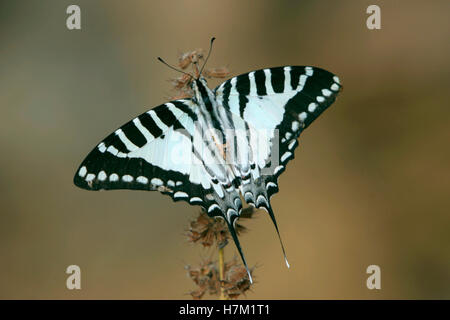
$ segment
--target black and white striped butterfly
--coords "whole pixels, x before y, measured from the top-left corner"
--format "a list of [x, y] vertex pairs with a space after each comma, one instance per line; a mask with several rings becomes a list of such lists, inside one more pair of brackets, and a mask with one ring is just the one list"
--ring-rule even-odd
[[[79, 167], [73, 180], [76, 186], [89, 190], [132, 189], [158, 191], [171, 196], [174, 201], [182, 200], [194, 205], [200, 205], [212, 217], [222, 217], [226, 222], [251, 280], [251, 276], [235, 231], [235, 223], [242, 209], [241, 197], [249, 204], [257, 208], [265, 209], [269, 214], [279, 235], [277, 224], [270, 203], [270, 197], [278, 191], [277, 181], [289, 161], [294, 158], [294, 150], [298, 145], [297, 138], [321, 113], [333, 103], [341, 87], [338, 77], [323, 69], [307, 66], [285, 66], [254, 71], [229, 79], [213, 90], [209, 89], [205, 80], [200, 74], [192, 80], [193, 97], [169, 102], [156, 107], [140, 115], [124, 125], [108, 136], [93, 149]], [[280, 237], [285, 260], [288, 265]]]

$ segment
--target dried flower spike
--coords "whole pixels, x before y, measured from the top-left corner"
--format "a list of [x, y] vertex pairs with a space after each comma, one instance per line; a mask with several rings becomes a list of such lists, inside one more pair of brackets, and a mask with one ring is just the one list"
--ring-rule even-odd
[[227, 67], [221, 67], [219, 68], [210, 68], [203, 71], [203, 75], [208, 78], [223, 78], [227, 77], [230, 73]]
[[[229, 299], [237, 299], [241, 295], [246, 293], [250, 288], [252, 284], [251, 283], [248, 276], [247, 271], [244, 266], [239, 263], [235, 256], [230, 262], [226, 263], [225, 268], [225, 277], [222, 283], [225, 293]], [[249, 270], [253, 276], [253, 271], [254, 267]]]
[[205, 247], [209, 247], [216, 243], [220, 247], [226, 246], [227, 241], [229, 232], [225, 223], [222, 219], [214, 219], [209, 217], [203, 209], [196, 218], [190, 222], [190, 228], [187, 234], [189, 241], [195, 243], [199, 242]]
[[[187, 233], [188, 241], [195, 243], [201, 243], [205, 247], [209, 247], [215, 244], [220, 248], [224, 247], [228, 242], [230, 235], [226, 224], [223, 219], [209, 217], [204, 210], [201, 210], [198, 216], [190, 222], [190, 227]], [[243, 208], [240, 218], [251, 218], [255, 211], [253, 207]], [[244, 232], [248, 229], [242, 225], [237, 223], [236, 228], [237, 234]]]
[[193, 51], [182, 54], [179, 58], [179, 62], [178, 64], [180, 68], [185, 69], [192, 63], [198, 63], [204, 56], [204, 50], [200, 48]]
[[192, 82], [192, 77], [191, 77], [187, 74], [182, 74], [181, 76], [172, 80], [171, 79], [172, 86], [173, 84], [174, 89], [181, 90], [187, 88], [185, 87], [189, 87], [191, 80]]
[[[222, 286], [226, 299], [236, 299], [243, 294], [250, 290], [251, 284], [245, 267], [241, 265], [235, 256], [233, 259], [225, 264], [225, 276], [223, 280], [219, 280], [219, 271], [215, 263], [210, 260], [205, 260], [197, 267], [186, 266], [185, 268], [188, 272], [188, 276], [194, 281], [198, 288], [189, 292], [190, 295], [196, 300], [202, 299], [207, 292], [210, 295], [219, 295]], [[253, 275], [254, 267], [249, 270]]]
[[191, 296], [195, 299], [201, 299], [207, 291], [211, 295], [217, 295], [220, 289], [219, 272], [217, 268], [215, 263], [209, 260], [206, 260], [201, 263], [199, 267], [193, 268], [190, 266], [185, 267], [188, 272], [189, 277], [191, 278], [198, 287], [198, 289], [190, 292]]

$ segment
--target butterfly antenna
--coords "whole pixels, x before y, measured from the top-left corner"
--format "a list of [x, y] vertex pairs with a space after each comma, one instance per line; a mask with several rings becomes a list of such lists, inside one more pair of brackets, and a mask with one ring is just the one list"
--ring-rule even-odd
[[208, 60], [212, 50], [213, 43], [216, 38], [214, 37], [212, 37], [210, 42], [210, 46], [208, 54], [206, 59], [205, 60], [205, 61], [200, 71], [200, 75], [201, 75], [204, 68]]
[[287, 267], [290, 268], [290, 265], [287, 259], [287, 258], [284, 247], [281, 237], [274, 214], [271, 208], [270, 204], [266, 207], [261, 207], [264, 209], [268, 212], [271, 219], [275, 227], [281, 246], [285, 261]]
[[250, 283], [253, 284], [253, 280], [249, 269], [247, 264], [238, 239], [234, 226], [225, 218], [224, 220], [225, 220], [228, 226], [228, 228], [237, 248], [239, 253], [247, 272], [249, 279]]
[[169, 67], [169, 68], [181, 73], [185, 74], [191, 77], [192, 78], [194, 78], [191, 74], [187, 73], [172, 66], [165, 62], [161, 57], [157, 57], [157, 59], [165, 65]]

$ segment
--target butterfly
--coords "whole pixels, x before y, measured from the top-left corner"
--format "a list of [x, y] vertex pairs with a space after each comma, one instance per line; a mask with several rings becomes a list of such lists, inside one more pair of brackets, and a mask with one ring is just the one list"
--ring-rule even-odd
[[334, 102], [341, 88], [340, 79], [335, 75], [320, 68], [309, 66], [282, 66], [252, 71], [229, 79], [212, 90], [208, 86], [206, 80], [197, 68], [194, 76], [183, 72], [191, 77], [190, 88], [194, 96], [168, 102], [151, 109], [128, 122], [106, 137], [89, 153], [76, 172], [74, 182], [76, 186], [89, 190], [131, 189], [136, 190], [158, 191], [169, 196], [175, 201], [182, 201], [201, 206], [210, 217], [222, 217], [226, 223], [251, 281], [251, 276], [234, 226], [242, 209], [242, 199], [249, 205], [266, 210], [276, 229], [287, 266], [289, 266], [270, 200], [273, 195], [278, 192], [278, 177], [285, 171], [287, 163], [294, 158], [294, 151], [298, 145], [297, 138], [316, 118]]

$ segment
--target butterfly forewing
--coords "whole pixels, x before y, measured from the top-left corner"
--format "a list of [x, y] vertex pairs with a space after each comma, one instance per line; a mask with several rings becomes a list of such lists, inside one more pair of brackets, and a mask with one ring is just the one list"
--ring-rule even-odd
[[[245, 199], [251, 202], [255, 203], [259, 195], [263, 195], [265, 199], [260, 198], [260, 203], [262, 207], [268, 201], [267, 197], [278, 191], [277, 178], [285, 169], [286, 165], [294, 156], [294, 151], [298, 144], [297, 139], [301, 132], [307, 127], [327, 108], [333, 103], [341, 87], [339, 80], [335, 75], [322, 69], [313, 67], [289, 66], [263, 69], [240, 75], [225, 82], [215, 89], [218, 104], [227, 110], [243, 119], [249, 129], [248, 143], [257, 166], [253, 171], [256, 178], [261, 178], [256, 182], [243, 187]], [[258, 187], [265, 187], [267, 195], [249, 190]]]

